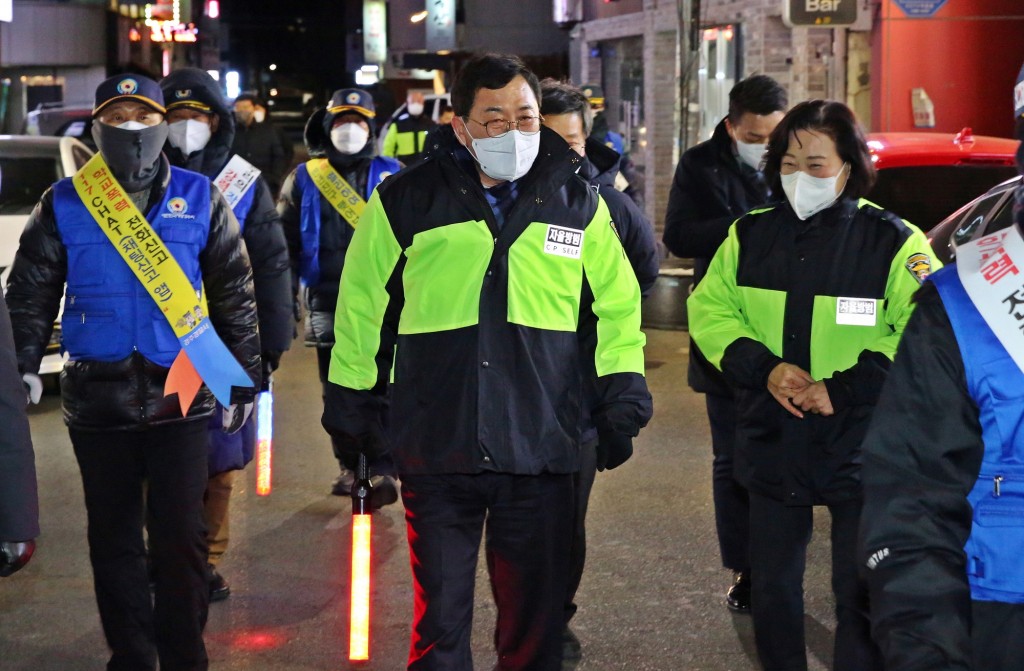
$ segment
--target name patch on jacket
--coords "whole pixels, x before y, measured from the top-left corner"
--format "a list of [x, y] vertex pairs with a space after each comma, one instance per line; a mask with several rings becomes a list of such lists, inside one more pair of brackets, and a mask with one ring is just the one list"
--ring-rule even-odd
[[837, 297], [836, 324], [841, 325], [868, 326], [875, 326], [877, 319], [877, 301], [873, 299]]
[[583, 231], [548, 224], [544, 248], [545, 253], [576, 259], [580, 259], [583, 240]]

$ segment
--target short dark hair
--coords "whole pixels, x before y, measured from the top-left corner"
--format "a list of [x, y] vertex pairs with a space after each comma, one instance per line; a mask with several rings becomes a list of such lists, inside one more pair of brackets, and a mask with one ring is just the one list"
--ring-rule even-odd
[[774, 79], [766, 75], [755, 75], [739, 81], [730, 91], [728, 119], [734, 124], [738, 123], [743, 114], [748, 112], [760, 116], [771, 114], [778, 111], [785, 112], [788, 105], [788, 95], [784, 88]]
[[444, 104], [441, 109], [440, 112], [441, 114], [445, 113], [450, 112], [454, 113], [454, 109], [451, 104]]
[[589, 136], [593, 123], [593, 112], [588, 99], [581, 89], [566, 81], [558, 81], [552, 78], [546, 78], [540, 82], [541, 96], [541, 115], [558, 115], [578, 113], [582, 122], [584, 134]]
[[776, 127], [769, 138], [764, 170], [766, 178], [773, 192], [782, 194], [780, 174], [781, 160], [788, 149], [791, 138], [799, 129], [824, 134], [834, 140], [840, 158], [850, 165], [850, 171], [843, 195], [858, 199], [868, 194], [875, 182], [877, 175], [864, 135], [852, 110], [840, 101], [810, 100], [799, 104], [789, 111]]
[[461, 117], [468, 116], [474, 102], [476, 93], [481, 87], [494, 90], [503, 88], [517, 76], [522, 76], [534, 92], [539, 104], [541, 98], [538, 78], [518, 56], [503, 54], [487, 53], [474, 56], [466, 62], [457, 74], [451, 90], [451, 99], [455, 114]]
[[261, 99], [254, 93], [250, 93], [246, 92], [248, 93], [243, 93], [236, 97], [234, 101], [235, 103], [247, 101], [252, 103], [255, 106], [265, 106]]

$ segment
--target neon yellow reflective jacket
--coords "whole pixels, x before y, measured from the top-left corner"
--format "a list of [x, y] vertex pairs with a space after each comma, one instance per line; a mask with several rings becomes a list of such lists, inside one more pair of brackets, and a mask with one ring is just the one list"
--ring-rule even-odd
[[[574, 172], [580, 159], [546, 128], [533, 170], [517, 182], [518, 196], [500, 232], [468, 155], [457, 148], [450, 130], [443, 138], [447, 148], [384, 182], [370, 199], [352, 241], [341, 280], [329, 380], [352, 391], [377, 389], [391, 372], [391, 440], [399, 473], [473, 473], [487, 470], [525, 474], [574, 472], [577, 468], [581, 401], [580, 326], [590, 311], [597, 317], [594, 359], [601, 399], [597, 413], [614, 408], [616, 418], [628, 416], [633, 434], [650, 418], [650, 399], [644, 380], [639, 288], [604, 203]], [[359, 395], [352, 393], [353, 435], [358, 435]]]

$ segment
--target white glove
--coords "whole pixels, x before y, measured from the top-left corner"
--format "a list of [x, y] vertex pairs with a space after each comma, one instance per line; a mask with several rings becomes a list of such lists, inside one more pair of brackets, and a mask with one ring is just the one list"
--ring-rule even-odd
[[27, 396], [26, 405], [39, 403], [43, 390], [43, 384], [41, 379], [38, 375], [26, 372], [23, 376], [23, 382], [25, 386]]
[[233, 434], [240, 430], [248, 419], [252, 412], [254, 404], [251, 402], [240, 405], [234, 404], [223, 408], [222, 413], [222, 431], [227, 434]]

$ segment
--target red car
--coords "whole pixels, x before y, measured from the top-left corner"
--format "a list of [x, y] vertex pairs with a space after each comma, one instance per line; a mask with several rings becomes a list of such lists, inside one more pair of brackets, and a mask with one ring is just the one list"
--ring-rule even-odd
[[873, 133], [866, 136], [878, 173], [878, 181], [867, 199], [891, 211], [925, 231], [929, 230], [964, 204], [994, 186], [1016, 175], [1015, 156], [1019, 142], [1015, 140], [985, 136], [975, 136], [969, 127], [956, 134], [924, 132]]

